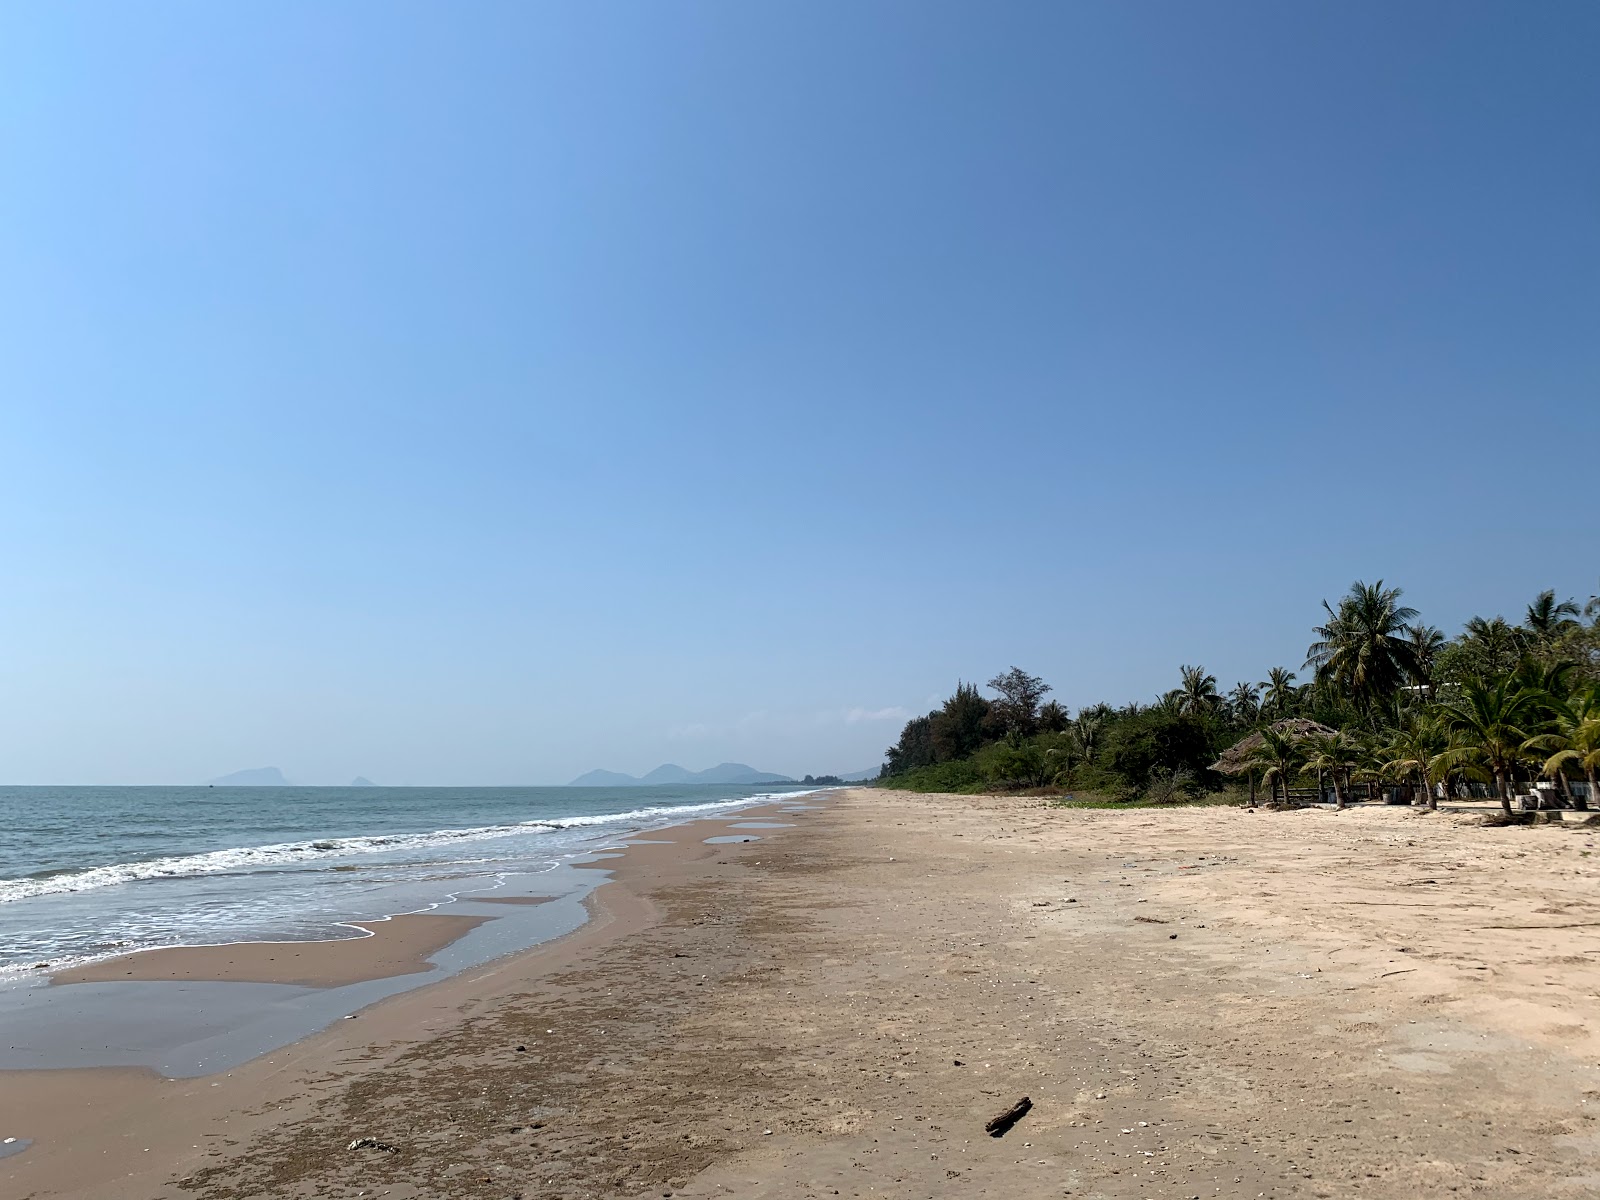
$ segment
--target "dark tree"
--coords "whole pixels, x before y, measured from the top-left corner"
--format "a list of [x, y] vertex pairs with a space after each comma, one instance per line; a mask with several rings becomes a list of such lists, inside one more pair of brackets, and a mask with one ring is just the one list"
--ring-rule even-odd
[[1041, 678], [1029, 674], [1014, 665], [1009, 671], [988, 680], [988, 686], [1000, 694], [1000, 699], [993, 704], [992, 711], [1007, 734], [1030, 736], [1037, 730], [1040, 701], [1052, 690]]
[[886, 759], [882, 772], [885, 777], [895, 776], [916, 768], [931, 765], [935, 762], [931, 731], [931, 717], [924, 716], [915, 718], [907, 722], [896, 745], [886, 750]]
[[979, 694], [976, 685], [958, 682], [958, 687], [941, 708], [930, 715], [932, 747], [937, 761], [950, 761], [968, 757], [983, 745], [985, 738], [985, 723], [992, 705]]
[[1069, 713], [1065, 707], [1054, 701], [1049, 701], [1043, 705], [1039, 711], [1038, 721], [1040, 729], [1044, 732], [1057, 733], [1065, 731], [1068, 727], [1070, 722]]
[[1158, 707], [1116, 721], [1106, 733], [1099, 755], [1102, 764], [1129, 786], [1142, 787], [1154, 770], [1185, 771], [1196, 778], [1209, 778], [1208, 766], [1215, 754], [1209, 730], [1202, 718], [1177, 713], [1167, 708]]

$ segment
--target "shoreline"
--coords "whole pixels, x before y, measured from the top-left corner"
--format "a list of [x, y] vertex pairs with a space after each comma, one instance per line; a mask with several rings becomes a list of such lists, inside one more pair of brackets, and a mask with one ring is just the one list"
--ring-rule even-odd
[[[584, 920], [569, 931], [376, 1001], [345, 1020], [334, 1019], [317, 1030], [223, 1071], [174, 1078], [148, 1067], [98, 1066], [0, 1070], [0, 1137], [14, 1136], [29, 1144], [22, 1151], [0, 1156], [0, 1192], [16, 1186], [24, 1196], [145, 1196], [149, 1191], [124, 1190], [167, 1174], [193, 1150], [196, 1128], [251, 1126], [241, 1107], [282, 1109], [328, 1062], [359, 1055], [374, 1040], [419, 1038], [440, 1025], [436, 1012], [472, 1007], [536, 981], [599, 946], [647, 926], [657, 915], [644, 891], [723, 853], [756, 845], [776, 830], [741, 833], [733, 844], [707, 842], [725, 834], [730, 821], [767, 813], [792, 824], [781, 800], [762, 802], [724, 817], [703, 817], [647, 831], [654, 836], [599, 847], [573, 869], [608, 873], [581, 894]], [[357, 956], [349, 970], [336, 963], [340, 949], [384, 942], [379, 932], [372, 937], [294, 943], [258, 942], [153, 949], [106, 959], [62, 974], [122, 986], [129, 963], [148, 959], [154, 966], [134, 974], [156, 979], [191, 978], [293, 982], [295, 959], [273, 962], [285, 946], [305, 947], [330, 972], [307, 986], [337, 987], [341, 976], [358, 975], [363, 983], [386, 977], [363, 975], [384, 961], [414, 960], [435, 937], [392, 939], [381, 953]], [[502, 897], [507, 914], [546, 907], [553, 897], [531, 902]], [[372, 924], [380, 930], [411, 915], [403, 915]], [[489, 918], [470, 918], [474, 928]]]
[[[74, 851], [71, 836], [59, 848], [34, 840], [44, 835], [24, 825], [18, 845], [1, 854], [0, 925], [7, 937], [0, 951], [0, 994], [15, 985], [150, 950], [256, 941], [337, 940], [357, 936], [359, 923], [429, 912], [460, 899], [493, 903], [487, 896], [464, 896], [461, 887], [493, 892], [499, 879], [525, 880], [609, 842], [686, 820], [715, 819], [806, 792], [775, 792], [754, 788], [667, 789], [662, 797], [621, 796], [618, 789], [420, 789], [395, 811], [330, 812], [326, 803], [290, 813], [287, 825], [260, 825], [247, 816], [225, 824], [227, 805], [214, 813], [208, 797], [172, 796], [180, 812], [190, 805], [199, 834], [182, 834], [161, 854], [125, 831], [94, 835], [94, 848]], [[67, 819], [73, 801], [53, 796], [48, 801]], [[455, 812], [447, 806], [459, 797], [466, 808]], [[330, 822], [336, 834], [317, 835]]]
[[343, 923], [344, 928], [364, 930], [366, 936], [298, 941], [252, 941], [152, 948], [101, 960], [49, 974], [49, 987], [88, 983], [147, 982], [171, 980], [284, 984], [328, 988], [429, 971], [430, 958], [491, 918], [432, 912], [399, 914], [380, 920]]
[[[589, 843], [550, 851], [553, 857], [527, 868], [463, 877], [470, 886], [386, 917], [330, 923], [328, 937], [279, 940], [248, 939], [140, 948], [9, 980], [0, 998], [0, 1071], [150, 1067], [163, 1077], [213, 1075], [310, 1036], [344, 1017], [415, 988], [425, 987], [572, 933], [588, 921], [587, 893], [604, 882], [606, 863], [627, 855], [638, 861], [644, 847], [663, 842], [648, 836], [703, 821], [709, 835], [730, 834], [733, 841], [753, 837], [748, 821], [806, 812], [817, 792], [797, 792], [715, 802], [712, 811], [692, 804], [671, 824], [650, 823], [630, 830], [599, 830]], [[781, 819], [764, 823], [769, 829], [787, 828]], [[658, 821], [668, 814], [651, 809]]]
[[[1587, 1013], [1600, 984], [1600, 935], [1582, 917], [1599, 876], [1590, 833], [1542, 826], [1493, 828], [1400, 810], [1266, 814], [1227, 809], [1072, 811], [1009, 798], [845, 791], [793, 829], [750, 844], [706, 844], [726, 820], [612, 860], [616, 880], [591, 892], [595, 920], [567, 938], [407, 994], [224, 1076], [166, 1081], [125, 1073], [7, 1082], [0, 1109], [53, 1109], [95, 1129], [67, 1146], [50, 1136], [0, 1163], [0, 1189], [33, 1200], [269, 1200], [334, 1197], [566, 1200], [598, 1196], [779, 1197], [991, 1195], [1186, 1200], [1196, 1195], [1410, 1200], [1420, 1194], [1575, 1200], [1600, 1186], [1600, 1032]], [[983, 1124], [1024, 1095], [1033, 1108], [1003, 1139], [986, 1136]]]

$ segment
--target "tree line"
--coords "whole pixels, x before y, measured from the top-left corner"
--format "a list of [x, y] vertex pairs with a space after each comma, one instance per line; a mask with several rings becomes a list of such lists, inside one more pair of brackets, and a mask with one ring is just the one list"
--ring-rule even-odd
[[1069, 714], [1042, 679], [1014, 666], [988, 681], [989, 696], [964, 681], [939, 708], [909, 721], [888, 751], [879, 781], [889, 786], [931, 790], [1078, 788], [1125, 800], [1173, 801], [1216, 792], [1230, 784], [1218, 767], [1287, 799], [1292, 784], [1312, 786], [1341, 806], [1357, 790], [1390, 792], [1432, 806], [1439, 795], [1495, 797], [1509, 813], [1514, 788], [1550, 783], [1553, 803], [1583, 808], [1600, 797], [1600, 595], [1584, 605], [1542, 591], [1517, 622], [1475, 616], [1453, 637], [1422, 621], [1418, 612], [1402, 603], [1402, 590], [1357, 581], [1335, 606], [1325, 601], [1301, 668], [1273, 667], [1259, 682], [1240, 682], [1224, 692], [1204, 666], [1181, 666], [1178, 684], [1151, 703], [1093, 704]]

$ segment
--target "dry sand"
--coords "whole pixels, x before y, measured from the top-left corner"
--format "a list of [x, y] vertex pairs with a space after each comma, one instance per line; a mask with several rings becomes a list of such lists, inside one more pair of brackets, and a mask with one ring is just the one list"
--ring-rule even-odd
[[[1558, 1197], [1600, 1195], [1596, 1021], [1600, 921], [1589, 920], [1597, 873], [1589, 832], [1547, 826], [1486, 829], [1403, 809], [1269, 813], [1224, 809], [1112, 812], [1053, 810], [1027, 800], [853, 792], [758, 843], [705, 846], [706, 827], [671, 831], [679, 845], [638, 847], [595, 897], [596, 921], [563, 942], [380, 1004], [356, 1020], [219, 1079], [163, 1082], [120, 1071], [0, 1078], [0, 1129], [36, 1111], [56, 1114], [37, 1147], [0, 1163], [0, 1193], [9, 1196], [498, 1198], [633, 1196], [866, 1197]], [[1003, 1139], [984, 1136], [983, 1121], [1025, 1094], [1035, 1106]]]

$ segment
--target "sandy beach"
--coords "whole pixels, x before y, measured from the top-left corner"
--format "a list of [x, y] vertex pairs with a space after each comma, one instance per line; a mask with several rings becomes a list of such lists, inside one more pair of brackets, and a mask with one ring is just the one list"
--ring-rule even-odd
[[[195, 980], [300, 984], [315, 987], [333, 987], [360, 981], [416, 973], [428, 969], [428, 957], [482, 923], [483, 918], [438, 914], [406, 914], [381, 922], [352, 923], [350, 927], [368, 934], [334, 941], [236, 943], [227, 945], [162, 949], [100, 961], [51, 975], [54, 985], [123, 981]], [[494, 902], [518, 902], [522, 898]]]
[[[762, 1196], [1393, 1197], [1464, 1195], [1535, 1198], [1600, 1195], [1600, 1040], [1589, 1014], [1600, 988], [1592, 832], [1576, 827], [1479, 828], [1470, 818], [1392, 808], [1273, 813], [1224, 808], [1116, 811], [1061, 810], [1031, 799], [849, 791], [782, 828], [741, 831], [723, 822], [677, 826], [603, 864], [617, 875], [590, 897], [592, 921], [564, 939], [391, 999], [300, 1043], [219, 1076], [167, 1081], [143, 1070], [11, 1072], [0, 1083], [0, 1132], [33, 1138], [29, 1149], [0, 1160], [0, 1194], [23, 1197], [420, 1197]], [[249, 979], [274, 978], [262, 959], [281, 944], [186, 953]], [[422, 958], [440, 928], [399, 929], [365, 971]], [[1003, 1138], [986, 1136], [984, 1122], [1025, 1095], [1033, 1107]], [[341, 962], [312, 949], [277, 966], [303, 980]], [[149, 971], [181, 969], [147, 954]]]

